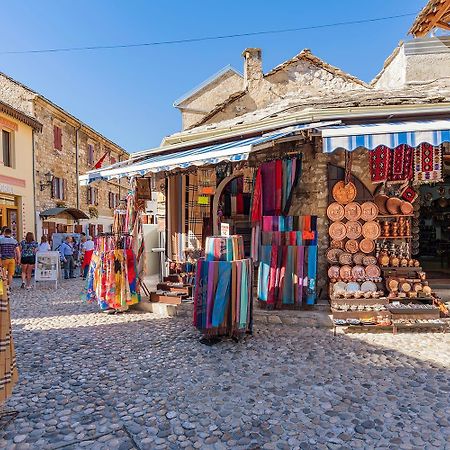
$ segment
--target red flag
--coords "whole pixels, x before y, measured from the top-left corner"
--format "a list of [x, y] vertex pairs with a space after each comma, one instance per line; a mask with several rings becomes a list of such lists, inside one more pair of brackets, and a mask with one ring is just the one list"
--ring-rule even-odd
[[94, 166], [94, 169], [98, 169], [101, 168], [104, 161], [107, 156], [110, 152], [111, 151], [107, 151], [98, 161]]

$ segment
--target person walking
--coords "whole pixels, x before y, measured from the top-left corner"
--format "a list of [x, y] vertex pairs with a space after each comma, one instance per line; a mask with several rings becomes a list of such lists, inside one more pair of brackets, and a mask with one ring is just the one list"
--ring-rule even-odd
[[48, 239], [46, 235], [43, 235], [41, 238], [41, 243], [39, 244], [38, 251], [41, 252], [47, 252], [51, 250], [50, 243], [49, 245]]
[[0, 240], [0, 250], [1, 266], [7, 271], [8, 275], [8, 285], [11, 286], [16, 267], [20, 261], [20, 253], [18, 243], [16, 239], [11, 235], [12, 233], [10, 228], [5, 228], [3, 236]]
[[83, 243], [82, 248], [82, 252], [83, 262], [81, 268], [84, 281], [87, 277], [92, 256], [95, 246], [91, 236], [88, 236], [86, 242]]
[[74, 259], [73, 255], [74, 253], [72, 237], [71, 236], [67, 236], [64, 242], [61, 244], [60, 249], [61, 258], [63, 263], [64, 279], [74, 278]]
[[33, 268], [35, 267], [36, 258], [35, 255], [38, 248], [38, 244], [35, 240], [32, 232], [27, 232], [25, 239], [21, 241], [20, 246], [21, 259], [22, 275], [22, 283], [21, 288], [31, 289], [31, 281]]

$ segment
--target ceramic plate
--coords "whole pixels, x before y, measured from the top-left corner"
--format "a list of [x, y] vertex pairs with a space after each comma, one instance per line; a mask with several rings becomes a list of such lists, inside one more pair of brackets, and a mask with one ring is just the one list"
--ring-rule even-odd
[[361, 291], [366, 292], [373, 292], [377, 291], [377, 287], [375, 283], [371, 281], [365, 281], [361, 286]]
[[361, 287], [359, 283], [355, 282], [350, 282], [347, 284], [346, 291], [346, 292], [350, 293], [354, 293], [360, 290]]

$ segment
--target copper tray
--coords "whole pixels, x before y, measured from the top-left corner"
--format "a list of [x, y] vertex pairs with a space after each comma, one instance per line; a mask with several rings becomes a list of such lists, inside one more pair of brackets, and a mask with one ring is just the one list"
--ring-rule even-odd
[[345, 205], [355, 200], [357, 193], [356, 187], [351, 181], [347, 184], [343, 181], [339, 181], [333, 186], [332, 193], [334, 199], [339, 203]]
[[333, 264], [334, 263], [338, 263], [339, 261], [339, 257], [343, 252], [343, 250], [341, 249], [329, 248], [326, 254], [327, 261]]
[[403, 200], [400, 206], [400, 209], [403, 215], [409, 215], [413, 214], [414, 210], [414, 209], [413, 205], [409, 202]]
[[330, 248], [344, 249], [344, 242], [341, 240], [331, 240], [330, 244]]
[[350, 221], [346, 223], [346, 237], [349, 239], [357, 239], [361, 236], [362, 232], [362, 227], [360, 223], [356, 221]]
[[361, 251], [367, 254], [368, 254], [373, 252], [375, 248], [375, 244], [372, 240], [364, 238], [360, 243], [360, 247]]
[[331, 279], [338, 279], [340, 276], [340, 267], [338, 266], [332, 265], [334, 266], [330, 266], [328, 270], [328, 277]]
[[375, 219], [378, 216], [379, 212], [378, 206], [374, 203], [369, 201], [365, 202], [361, 205], [361, 219], [365, 221], [371, 221]]
[[362, 211], [360, 204], [356, 202], [352, 202], [345, 205], [344, 212], [345, 214], [345, 218], [350, 221], [357, 221], [361, 216]]
[[330, 220], [334, 222], [337, 221], [341, 221], [344, 217], [345, 213], [344, 208], [340, 203], [334, 202], [329, 205], [327, 209], [327, 215]]
[[359, 249], [359, 245], [358, 241], [353, 239], [349, 239], [345, 244], [345, 250], [348, 252], [352, 254], [355, 254]]
[[398, 198], [394, 197], [390, 197], [386, 202], [386, 207], [389, 213], [389, 214], [396, 215], [401, 214], [400, 205], [401, 207], [402, 202], [403, 201]]
[[364, 267], [360, 265], [357, 265], [352, 268], [352, 276], [356, 279], [361, 279], [365, 278], [366, 274], [365, 269]]
[[374, 240], [378, 238], [381, 234], [381, 228], [379, 223], [374, 221], [370, 221], [365, 223], [362, 227], [362, 233], [363, 237], [369, 239]]
[[383, 194], [378, 194], [380, 195], [375, 196], [374, 201], [379, 210], [379, 213], [383, 215], [388, 215], [389, 213], [387, 209], [386, 208], [386, 203], [389, 198], [389, 197]]
[[381, 273], [381, 269], [378, 266], [374, 265], [369, 265], [365, 268], [365, 272], [368, 278], [376, 278], [380, 277]]
[[341, 240], [345, 238], [347, 230], [345, 225], [341, 222], [334, 222], [330, 225], [329, 229], [329, 233], [330, 237], [334, 240]]
[[352, 256], [350, 253], [344, 252], [339, 255], [339, 263], [342, 265], [348, 265], [352, 264]]
[[354, 264], [359, 265], [363, 264], [363, 260], [365, 256], [364, 253], [360, 252], [357, 253], [353, 255], [353, 260]]
[[340, 276], [342, 280], [348, 280], [352, 278], [352, 267], [348, 265], [345, 265], [340, 268]]
[[368, 256], [364, 256], [362, 262], [364, 266], [375, 265], [377, 265], [377, 258], [374, 256], [370, 255]]

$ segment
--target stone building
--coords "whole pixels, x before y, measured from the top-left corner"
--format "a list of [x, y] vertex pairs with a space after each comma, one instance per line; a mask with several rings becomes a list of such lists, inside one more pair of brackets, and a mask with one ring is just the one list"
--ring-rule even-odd
[[48, 99], [4, 74], [0, 73], [0, 99], [18, 110], [35, 118], [42, 126], [42, 132], [34, 134], [34, 174], [36, 235], [51, 234], [56, 231], [78, 232], [83, 231], [94, 235], [102, 231], [110, 231], [114, 209], [126, 193], [125, 183], [101, 182], [89, 187], [79, 187], [78, 176], [91, 169], [101, 160], [105, 166], [128, 158], [127, 152], [122, 148]]

